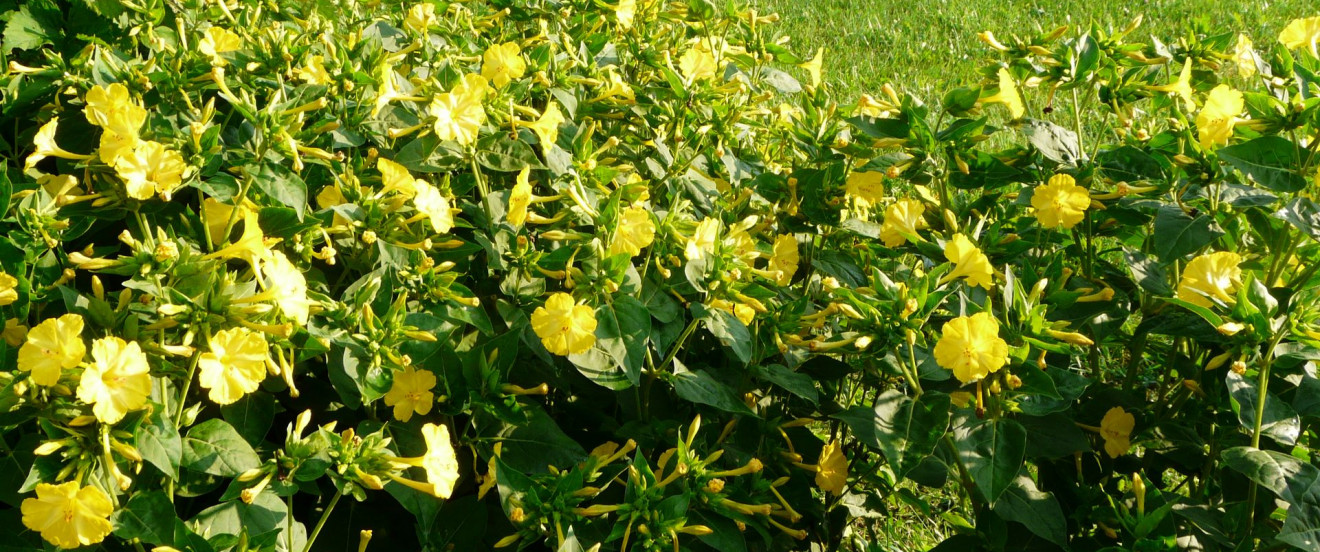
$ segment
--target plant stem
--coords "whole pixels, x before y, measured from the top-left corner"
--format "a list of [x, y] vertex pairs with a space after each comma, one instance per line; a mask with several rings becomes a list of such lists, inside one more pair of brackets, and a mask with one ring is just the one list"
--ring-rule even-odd
[[190, 390], [191, 384], [194, 378], [199, 359], [199, 353], [194, 352], [189, 362], [189, 366], [187, 376], [178, 399], [178, 409], [175, 415], [174, 424], [177, 428], [181, 426], [182, 417], [185, 409], [187, 395]]
[[[305, 544], [302, 552], [309, 552], [324, 526], [337, 503], [343, 495], [342, 489], [338, 489], [325, 509]], [[292, 517], [292, 511], [288, 514]]]

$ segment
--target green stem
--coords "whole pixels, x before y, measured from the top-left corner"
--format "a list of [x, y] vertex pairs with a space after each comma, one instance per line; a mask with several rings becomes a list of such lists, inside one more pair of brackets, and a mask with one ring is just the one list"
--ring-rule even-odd
[[[1255, 418], [1251, 444], [1252, 449], [1259, 449], [1269, 380], [1275, 348], [1284, 336], [1286, 332], [1280, 331], [1271, 339], [1260, 366], [1258, 389]], [[1255, 519], [1257, 488], [1256, 482], [1252, 481], [1249, 488], [1248, 499], [1249, 514], [1247, 528], [1247, 538], [1251, 538]]]
[[194, 378], [200, 355], [195, 352], [190, 358], [187, 376], [178, 399], [178, 409], [175, 415], [174, 424], [176, 428], [181, 426], [182, 417], [185, 409], [187, 394], [189, 393], [192, 382]]
[[[311, 534], [308, 538], [302, 552], [310, 552], [314, 543], [324, 526], [337, 503], [344, 494], [341, 488], [334, 495], [322, 514]], [[292, 511], [288, 514], [292, 517]]]

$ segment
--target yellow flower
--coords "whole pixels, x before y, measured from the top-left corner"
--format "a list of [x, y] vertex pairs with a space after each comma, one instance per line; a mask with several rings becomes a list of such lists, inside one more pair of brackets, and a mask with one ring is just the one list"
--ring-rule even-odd
[[318, 55], [311, 56], [305, 66], [296, 70], [298, 78], [310, 84], [319, 85], [329, 85], [334, 81], [324, 66], [324, 56]]
[[609, 99], [613, 99], [628, 105], [635, 103], [635, 93], [629, 84], [625, 82], [618, 72], [611, 69], [607, 72], [605, 80], [603, 84], [603, 89], [594, 100], [597, 101]]
[[620, 212], [617, 230], [610, 245], [609, 255], [626, 253], [630, 256], [637, 256], [642, 249], [650, 245], [654, 240], [656, 228], [649, 211], [642, 207], [634, 205], [626, 208]]
[[64, 150], [56, 143], [55, 138], [58, 126], [58, 119], [53, 119], [40, 127], [33, 140], [34, 146], [34, 152], [28, 156], [25, 162], [25, 170], [31, 170], [42, 160], [48, 157], [54, 157], [75, 160], [85, 160], [90, 159], [92, 155], [77, 154]]
[[1190, 111], [1194, 110], [1196, 106], [1193, 98], [1193, 91], [1190, 85], [1190, 81], [1192, 65], [1192, 60], [1189, 56], [1185, 61], [1184, 65], [1179, 76], [1174, 82], [1167, 85], [1149, 86], [1149, 90], [1173, 94], [1182, 99], [1187, 110]]
[[434, 131], [441, 140], [450, 140], [466, 145], [476, 141], [479, 129], [486, 119], [486, 114], [483, 106], [485, 79], [477, 75], [468, 75], [481, 80], [478, 86], [460, 85], [449, 92], [438, 95], [431, 103], [429, 109], [430, 114], [435, 118]]
[[269, 356], [269, 347], [263, 335], [245, 328], [232, 328], [217, 332], [210, 340], [210, 351], [200, 355], [197, 362], [200, 386], [209, 390], [208, 397], [217, 404], [226, 405], [234, 403], [245, 395], [256, 391], [266, 376], [268, 364], [272, 362]]
[[1008, 108], [1012, 119], [1020, 119], [1025, 113], [1025, 107], [1014, 80], [1006, 68], [1000, 68], [997, 73], [999, 91], [992, 95], [981, 98], [982, 103], [1002, 103]]
[[544, 152], [548, 152], [557, 140], [559, 127], [566, 120], [556, 103], [551, 101], [547, 106], [540, 118], [535, 122], [527, 125], [538, 138]]
[[453, 219], [449, 201], [437, 188], [419, 179], [416, 183], [416, 192], [413, 198], [413, 202], [418, 211], [425, 214], [429, 220], [432, 228], [436, 233], [441, 234], [449, 232], [453, 225]]
[[955, 377], [964, 384], [979, 381], [1002, 368], [1007, 361], [1008, 353], [1007, 343], [998, 336], [999, 324], [988, 312], [982, 312], [969, 316], [962, 316], [945, 323], [942, 328], [942, 335], [935, 346], [934, 353], [937, 364], [952, 371]]
[[1250, 77], [1255, 75], [1258, 69], [1256, 63], [1258, 56], [1255, 51], [1252, 42], [1248, 36], [1244, 34], [1239, 34], [1235, 46], [1233, 53], [1233, 59], [1237, 67], [1239, 74], [1245, 77]]
[[518, 174], [515, 186], [511, 190], [505, 219], [515, 228], [519, 228], [524, 224], [532, 198], [532, 187], [529, 180], [530, 168], [526, 167]]
[[1320, 58], [1320, 16], [1295, 19], [1279, 34], [1279, 41], [1290, 49], [1307, 48], [1313, 57]]
[[772, 255], [769, 261], [769, 270], [777, 276], [776, 283], [780, 286], [788, 286], [797, 270], [800, 259], [797, 240], [791, 235], [784, 234], [777, 237], [773, 244]]
[[618, 4], [615, 8], [615, 14], [621, 27], [629, 30], [632, 26], [636, 12], [636, 0], [620, 0]]
[[210, 57], [213, 65], [223, 66], [227, 63], [219, 54], [238, 50], [242, 45], [242, 39], [236, 34], [219, 26], [212, 26], [205, 31], [203, 39], [199, 42], [198, 47], [200, 52]]
[[1244, 101], [1242, 93], [1233, 89], [1227, 85], [1221, 84], [1211, 91], [1204, 106], [1195, 119], [1201, 146], [1206, 149], [1211, 149], [1228, 143], [1233, 134], [1233, 129], [1238, 120], [1238, 116], [1244, 108]]
[[0, 340], [3, 340], [9, 347], [18, 347], [25, 342], [28, 331], [28, 327], [22, 324], [19, 319], [15, 318], [6, 319], [3, 331], [0, 331]]
[[570, 294], [561, 292], [552, 294], [543, 306], [536, 309], [531, 316], [531, 326], [549, 352], [560, 356], [582, 353], [590, 349], [594, 345], [597, 322], [594, 311], [590, 306], [577, 304]]
[[811, 79], [811, 83], [812, 87], [819, 87], [822, 79], [821, 75], [823, 64], [823, 48], [819, 48], [813, 59], [812, 59], [797, 66], [807, 71]]
[[1217, 252], [1198, 256], [1190, 261], [1184, 269], [1177, 290], [1177, 298], [1207, 308], [1213, 308], [1211, 297], [1229, 305], [1234, 304], [1236, 291], [1242, 283], [1242, 272], [1239, 266], [1242, 259], [1238, 254], [1231, 252]]
[[224, 234], [234, 207], [218, 201], [213, 198], [208, 197], [202, 201], [202, 207], [204, 214], [212, 245], [217, 245], [225, 241], [226, 236]]
[[95, 340], [92, 345], [92, 364], [84, 370], [76, 393], [80, 400], [93, 406], [93, 412], [98, 420], [107, 424], [117, 423], [129, 412], [143, 407], [151, 390], [151, 381], [147, 358], [136, 342], [126, 342], [118, 337], [112, 336]]
[[122, 133], [107, 129], [103, 131], [99, 141], [98, 150], [98, 157], [104, 163], [113, 166], [123, 157], [131, 155], [141, 141], [136, 132], [128, 133]]
[[514, 41], [490, 46], [484, 53], [481, 75], [495, 87], [502, 88], [512, 80], [520, 78], [525, 74], [526, 64], [520, 54], [520, 48]]
[[129, 197], [140, 200], [148, 200], [158, 193], [167, 194], [180, 185], [187, 166], [180, 154], [167, 148], [162, 144], [152, 141], [141, 141], [132, 149], [131, 153], [121, 155], [115, 161], [115, 170], [123, 181]]
[[408, 366], [394, 374], [392, 386], [384, 397], [385, 405], [393, 407], [393, 414], [396, 419], [402, 422], [408, 422], [413, 414], [426, 415], [431, 411], [435, 401], [432, 391], [437, 381], [435, 374], [427, 370], [417, 371], [412, 366]]
[[421, 465], [425, 470], [428, 482], [435, 490], [434, 495], [440, 498], [448, 498], [452, 493], [454, 487], [459, 477], [458, 471], [459, 467], [451, 441], [447, 426], [428, 423], [422, 427], [422, 432], [427, 448], [427, 452], [421, 459]]
[[429, 27], [438, 24], [439, 20], [435, 10], [434, 4], [424, 2], [415, 5], [410, 8], [404, 23], [405, 28], [418, 33], [423, 33], [427, 31]]
[[847, 459], [842, 450], [840, 441], [836, 439], [823, 447], [818, 460], [815, 481], [818, 487], [822, 490], [839, 496], [844, 489], [848, 475]]
[[884, 173], [872, 171], [852, 172], [846, 180], [845, 191], [847, 195], [868, 205], [879, 204], [884, 198]]
[[418, 180], [413, 177], [407, 168], [393, 161], [383, 158], [377, 158], [376, 167], [382, 176], [382, 184], [381, 195], [396, 191], [410, 198], [416, 194]]
[[17, 362], [19, 370], [30, 372], [32, 381], [38, 385], [51, 386], [57, 384], [62, 371], [74, 368], [82, 361], [87, 350], [80, 336], [84, 326], [84, 319], [78, 314], [65, 314], [59, 317], [47, 319], [37, 325], [29, 331], [23, 344], [19, 350]]
[[1130, 447], [1130, 436], [1135, 424], [1135, 420], [1133, 415], [1124, 411], [1122, 407], [1114, 407], [1107, 411], [1101, 422], [1101, 435], [1105, 442], [1106, 453], [1112, 458], [1117, 458], [1126, 454]]
[[886, 208], [884, 219], [879, 236], [886, 246], [892, 248], [901, 245], [907, 241], [907, 235], [916, 235], [919, 229], [928, 227], [924, 218], [925, 206], [920, 200], [902, 199]]
[[966, 278], [969, 285], [980, 286], [989, 290], [993, 285], [993, 269], [986, 255], [972, 242], [965, 235], [957, 234], [947, 242], [944, 248], [944, 254], [948, 260], [954, 264], [954, 269], [940, 279], [940, 283], [946, 283], [961, 277]]
[[278, 307], [285, 317], [303, 326], [307, 323], [310, 311], [310, 302], [307, 296], [307, 284], [304, 274], [281, 251], [273, 251], [262, 261], [261, 268], [265, 290], [272, 295]]
[[1047, 184], [1036, 187], [1031, 202], [1038, 220], [1045, 228], [1059, 228], [1070, 229], [1083, 220], [1085, 211], [1091, 202], [1088, 190], [1076, 184], [1072, 176], [1065, 174], [1058, 174], [1050, 178]]
[[698, 39], [695, 45], [687, 50], [679, 59], [679, 68], [686, 81], [690, 83], [715, 77], [719, 67], [717, 57], [705, 40]]
[[109, 517], [114, 509], [109, 496], [103, 491], [93, 486], [81, 487], [74, 480], [57, 485], [39, 483], [36, 487], [36, 498], [25, 498], [21, 505], [22, 521], [27, 528], [40, 533], [43, 539], [61, 548], [72, 549], [101, 542], [113, 529]]
[[8, 305], [14, 303], [18, 298], [18, 290], [17, 292], [18, 281], [15, 277], [0, 270], [0, 306]]
[[134, 100], [125, 86], [120, 83], [112, 83], [109, 87], [95, 86], [86, 95], [84, 113], [90, 123], [112, 132], [131, 136], [135, 138], [146, 118], [146, 110]]
[[713, 217], [707, 217], [698, 224], [691, 238], [687, 241], [685, 249], [685, 257], [690, 261], [701, 259], [714, 253], [715, 245], [718, 241], [721, 224], [719, 220]]
[[255, 270], [259, 269], [259, 261], [269, 258], [271, 253], [265, 244], [265, 238], [259, 224], [257, 213], [249, 209], [244, 209], [240, 212], [243, 222], [243, 229], [242, 234], [238, 240], [223, 248], [206, 255], [206, 259], [219, 258], [227, 259], [236, 258], [241, 259], [249, 263]]

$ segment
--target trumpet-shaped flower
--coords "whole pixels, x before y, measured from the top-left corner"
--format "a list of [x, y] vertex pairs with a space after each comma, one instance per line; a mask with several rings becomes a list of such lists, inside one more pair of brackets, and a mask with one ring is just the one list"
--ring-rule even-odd
[[435, 402], [434, 395], [431, 390], [435, 387], [437, 380], [436, 375], [428, 370], [416, 370], [410, 365], [401, 370], [394, 373], [391, 389], [385, 394], [384, 399], [387, 406], [393, 407], [394, 418], [402, 422], [408, 422], [414, 414], [425, 415], [430, 412]]
[[1320, 58], [1320, 16], [1295, 19], [1289, 23], [1279, 35], [1279, 41], [1290, 49], [1306, 49], [1313, 57]]
[[29, 529], [39, 532], [43, 539], [63, 549], [73, 549], [101, 542], [114, 529], [108, 518], [114, 509], [108, 494], [93, 486], [80, 487], [74, 480], [57, 485], [38, 482], [35, 489], [37, 497], [24, 499], [21, 505], [22, 523]]
[[993, 277], [994, 271], [986, 255], [972, 242], [965, 235], [957, 234], [947, 242], [944, 248], [944, 254], [948, 260], [954, 264], [954, 268], [940, 280], [942, 284], [960, 278], [966, 278], [968, 285], [979, 286], [989, 290], [993, 285]]
[[48, 157], [52, 157], [76, 160], [87, 160], [93, 156], [69, 152], [57, 145], [55, 138], [58, 127], [58, 119], [53, 119], [40, 127], [33, 139], [34, 152], [27, 157], [25, 163], [25, 170], [31, 170], [42, 160]]
[[79, 314], [65, 314], [57, 318], [49, 318], [38, 324], [29, 331], [18, 353], [17, 365], [20, 371], [30, 372], [32, 381], [38, 385], [52, 386], [58, 383], [62, 371], [71, 369], [77, 366], [85, 356], [86, 348], [81, 336], [84, 326], [84, 319]]
[[19, 347], [26, 341], [26, 337], [28, 333], [28, 327], [22, 324], [20, 320], [16, 318], [10, 318], [5, 321], [3, 330], [0, 330], [0, 340], [2, 340], [11, 347]]
[[989, 96], [983, 97], [980, 101], [984, 103], [999, 103], [1008, 108], [1012, 119], [1018, 119], [1025, 115], [1025, 107], [1014, 80], [1006, 68], [1000, 68], [997, 73], [998, 85], [998, 92]]
[[1150, 90], [1172, 94], [1181, 99], [1188, 111], [1195, 110], [1195, 104], [1193, 96], [1193, 89], [1191, 88], [1190, 81], [1192, 66], [1192, 58], [1188, 57], [1185, 62], [1178, 78], [1173, 82], [1167, 85], [1149, 86]]
[[848, 468], [847, 459], [842, 450], [841, 442], [837, 439], [827, 444], [822, 448], [816, 467], [815, 483], [821, 490], [837, 496], [841, 494], [845, 488], [848, 475]]
[[412, 6], [409, 10], [404, 22], [405, 28], [418, 33], [424, 33], [432, 26], [438, 24], [439, 20], [435, 9], [435, 5], [428, 2], [422, 2]]
[[872, 171], [860, 171], [851, 173], [846, 181], [845, 192], [848, 196], [865, 203], [867, 205], [879, 204], [884, 198], [884, 173]]
[[689, 261], [703, 259], [714, 253], [716, 243], [718, 242], [721, 225], [719, 219], [712, 217], [707, 217], [698, 224], [691, 238], [686, 241], [685, 256]]
[[1211, 91], [1202, 110], [1197, 114], [1196, 121], [1200, 145], [1206, 149], [1211, 149], [1227, 144], [1233, 134], [1233, 130], [1244, 107], [1244, 101], [1242, 93], [1233, 89], [1227, 85], [1219, 85]]
[[1135, 424], [1135, 420], [1133, 415], [1124, 411], [1122, 407], [1114, 407], [1107, 411], [1101, 422], [1100, 433], [1105, 442], [1105, 451], [1112, 458], [1117, 458], [1127, 453], [1131, 446], [1130, 436]]
[[1236, 291], [1242, 283], [1242, 272], [1239, 266], [1242, 259], [1238, 254], [1231, 252], [1216, 252], [1198, 256], [1190, 261], [1183, 270], [1177, 290], [1177, 298], [1208, 309], [1214, 306], [1211, 297], [1229, 305], [1234, 304]]
[[453, 225], [453, 218], [449, 201], [436, 187], [419, 180], [416, 184], [416, 193], [413, 198], [414, 205], [418, 211], [426, 215], [432, 228], [436, 233], [441, 234], [449, 232]]
[[91, 123], [111, 132], [136, 138], [138, 131], [144, 123], [147, 115], [146, 110], [135, 101], [126, 87], [120, 83], [112, 83], [107, 87], [95, 86], [86, 93], [84, 114]]
[[418, 179], [414, 178], [408, 169], [402, 165], [384, 158], [377, 158], [376, 167], [382, 175], [382, 185], [381, 194], [386, 194], [392, 192], [398, 192], [408, 197], [416, 195]]
[[232, 328], [217, 332], [210, 340], [210, 351], [201, 354], [198, 359], [199, 382], [202, 387], [209, 390], [208, 397], [217, 404], [226, 405], [234, 403], [245, 395], [256, 391], [267, 375], [267, 367], [271, 362], [268, 343], [262, 334], [243, 328]]
[[597, 326], [597, 322], [594, 311], [590, 306], [578, 304], [569, 293], [553, 293], [547, 300], [544, 306], [538, 308], [532, 313], [530, 321], [533, 329], [547, 350], [553, 354], [563, 356], [585, 352], [593, 346], [596, 340], [594, 333]]
[[266, 292], [272, 294], [277, 305], [285, 317], [303, 326], [307, 323], [310, 311], [310, 302], [307, 296], [307, 284], [304, 274], [281, 251], [273, 251], [261, 262], [261, 272]]
[[527, 125], [538, 138], [544, 152], [548, 152], [555, 143], [558, 137], [559, 126], [566, 120], [556, 103], [552, 101], [547, 105], [545, 110], [537, 121]]
[[158, 194], [166, 194], [179, 186], [187, 166], [179, 153], [169, 149], [162, 144], [152, 141], [139, 141], [130, 153], [119, 155], [115, 161], [116, 172], [124, 182], [126, 192], [129, 197], [140, 200], [147, 200]]
[[148, 360], [136, 342], [128, 342], [114, 336], [94, 340], [92, 347], [93, 363], [84, 370], [76, 393], [80, 400], [92, 405], [94, 415], [101, 422], [107, 424], [118, 423], [128, 412], [143, 408], [151, 389]]
[[0, 270], [0, 306], [8, 305], [14, 303], [18, 298], [18, 280], [13, 276]]
[[311, 56], [303, 67], [296, 70], [296, 74], [299, 79], [310, 84], [319, 85], [328, 85], [332, 83], [333, 79], [324, 66], [324, 56], [318, 55]]
[[238, 240], [223, 248], [206, 255], [204, 258], [241, 259], [249, 263], [256, 270], [260, 270], [260, 262], [268, 258], [272, 254], [265, 244], [265, 238], [258, 221], [258, 215], [250, 209], [244, 209], [240, 212], [243, 222], [243, 232]]
[[526, 63], [521, 56], [520, 48], [516, 42], [509, 42], [502, 44], [496, 44], [489, 47], [484, 53], [481, 75], [491, 84], [498, 88], [502, 88], [515, 79], [521, 78], [524, 74], [526, 69]]
[[198, 45], [198, 51], [211, 58], [212, 65], [223, 66], [227, 63], [219, 54], [235, 51], [242, 47], [242, 39], [236, 34], [222, 27], [212, 26], [205, 31], [203, 38]]
[[638, 255], [642, 249], [650, 245], [654, 240], [656, 228], [648, 210], [642, 207], [634, 205], [621, 210], [619, 217], [618, 228], [613, 237], [609, 250], [610, 255], [625, 253], [632, 257]]
[[918, 200], [902, 199], [886, 208], [884, 218], [879, 237], [887, 247], [898, 247], [907, 241], [908, 234], [915, 236], [920, 229], [928, 227], [924, 219], [925, 205]]
[[779, 235], [774, 242], [768, 268], [773, 273], [777, 276], [776, 283], [780, 286], [788, 286], [797, 271], [800, 259], [797, 240], [793, 235]]
[[511, 189], [506, 212], [506, 219], [514, 228], [519, 228], [525, 223], [532, 198], [532, 187], [529, 180], [530, 168], [526, 167], [519, 172], [516, 181], [515, 186]]
[[1071, 175], [1059, 174], [1050, 178], [1047, 184], [1036, 187], [1031, 202], [1038, 220], [1045, 228], [1059, 228], [1070, 229], [1083, 220], [1085, 211], [1090, 205], [1091, 200], [1087, 189], [1077, 185]]
[[430, 104], [429, 112], [435, 119], [433, 124], [436, 135], [443, 140], [450, 140], [466, 145], [476, 141], [479, 129], [486, 119], [486, 113], [483, 103], [484, 93], [483, 89], [460, 86], [449, 92], [438, 95]]
[[1255, 50], [1252, 42], [1248, 36], [1244, 34], [1239, 34], [1232, 54], [1234, 62], [1240, 75], [1246, 77], [1254, 76], [1258, 72], [1257, 61], [1259, 57]]
[[679, 58], [679, 69], [687, 82], [691, 83], [712, 78], [716, 76], [719, 66], [716, 54], [704, 40], [699, 40]]
[[822, 79], [823, 57], [824, 48], [818, 48], [816, 55], [810, 60], [797, 66], [807, 71], [810, 77], [812, 87], [819, 87]]
[[617, 20], [622, 28], [627, 29], [631, 29], [636, 13], [636, 0], [620, 0], [614, 9]]
[[964, 384], [979, 381], [1002, 368], [1007, 361], [1008, 353], [1007, 343], [998, 336], [999, 324], [987, 311], [969, 316], [962, 316], [945, 323], [942, 328], [942, 336], [936, 344], [934, 351], [935, 359], [939, 365], [952, 371], [955, 377]]

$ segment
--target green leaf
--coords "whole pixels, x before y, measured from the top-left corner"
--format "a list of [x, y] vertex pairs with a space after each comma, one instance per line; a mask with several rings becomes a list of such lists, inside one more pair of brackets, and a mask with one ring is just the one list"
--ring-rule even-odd
[[1276, 192], [1295, 192], [1306, 188], [1308, 182], [1297, 170], [1302, 164], [1303, 150], [1297, 145], [1283, 136], [1272, 135], [1258, 138], [1239, 144], [1218, 149], [1219, 158], [1249, 176], [1256, 182], [1262, 186]]
[[481, 437], [503, 443], [502, 459], [511, 467], [521, 473], [544, 473], [548, 464], [563, 468], [572, 466], [586, 457], [586, 451], [574, 440], [565, 434], [551, 416], [538, 406], [527, 406], [523, 408], [527, 419], [514, 424], [492, 419], [483, 420]]
[[1287, 517], [1276, 538], [1301, 549], [1313, 551], [1320, 550], [1320, 469], [1291, 456], [1272, 451], [1266, 451], [1248, 447], [1235, 447], [1224, 451], [1222, 458], [1227, 466], [1243, 474], [1261, 486], [1269, 490], [1289, 504]]
[[714, 378], [704, 371], [697, 370], [679, 373], [674, 375], [673, 380], [675, 391], [680, 398], [688, 401], [707, 405], [731, 413], [753, 415], [751, 411], [732, 388]]
[[[1289, 446], [1296, 444], [1301, 430], [1301, 420], [1293, 408], [1273, 394], [1267, 392], [1265, 401], [1261, 426], [1262, 434]], [[1226, 382], [1230, 395], [1232, 406], [1243, 429], [1250, 434], [1255, 430], [1259, 389], [1256, 380], [1246, 378], [1232, 371], [1227, 371]]]
[[[488, 518], [488, 511], [484, 504], [480, 502], [474, 493], [463, 497], [444, 501], [443, 507], [439, 509], [438, 518], [444, 522], [436, 524], [429, 536], [429, 543], [432, 550], [481, 550], [482, 538], [487, 534]], [[432, 504], [437, 502], [433, 497], [426, 496]], [[399, 485], [387, 486], [387, 490], [393, 487], [402, 487]]]
[[944, 436], [949, 424], [950, 398], [943, 393], [927, 392], [914, 400], [900, 391], [891, 389], [884, 392], [876, 399], [874, 408], [858, 406], [833, 417], [846, 423], [860, 442], [884, 454], [894, 472], [901, 477], [914, 468], [927, 456], [933, 452], [940, 439]]
[[1044, 416], [1023, 416], [1018, 419], [1032, 438], [1028, 440], [1027, 447], [1028, 456], [1033, 458], [1056, 459], [1070, 456], [1078, 452], [1091, 451], [1090, 440], [1074, 422], [1070, 417], [1060, 413], [1054, 413]]
[[1161, 207], [1155, 219], [1153, 237], [1155, 254], [1165, 263], [1177, 260], [1202, 248], [1224, 234], [1223, 230], [1208, 215], [1202, 214], [1192, 217], [1177, 206], [1167, 205]]
[[1059, 164], [1069, 166], [1077, 166], [1083, 159], [1076, 133], [1071, 130], [1047, 121], [1032, 119], [1025, 119], [1022, 124], [1021, 130], [1031, 144], [1047, 158]]
[[1320, 208], [1311, 199], [1304, 197], [1297, 197], [1290, 201], [1272, 216], [1287, 222], [1315, 240], [1320, 241]]
[[274, 397], [268, 393], [257, 392], [249, 394], [233, 404], [221, 407], [221, 414], [247, 442], [254, 446], [258, 445], [264, 440], [272, 425], [276, 411], [276, 406]]
[[1037, 535], [1063, 548], [1067, 548], [1067, 523], [1059, 503], [1052, 493], [1038, 491], [1036, 483], [1029, 477], [1024, 475], [1016, 478], [995, 504], [994, 511], [1006, 520], [1021, 523]]
[[161, 491], [149, 491], [136, 493], [132, 498], [111, 516], [111, 521], [114, 526], [114, 535], [125, 540], [138, 539], [148, 544], [174, 546], [174, 524], [178, 520], [174, 507], [168, 495]]
[[[249, 538], [265, 535], [269, 538], [273, 537], [276, 550], [287, 551], [287, 537], [282, 536], [289, 524], [286, 520], [288, 512], [285, 502], [269, 490], [257, 495], [252, 504], [247, 504], [239, 500], [232, 500], [205, 509], [189, 522], [195, 532], [213, 539], [216, 535], [230, 535], [237, 536], [246, 534]], [[294, 550], [300, 550], [306, 539], [305, 528], [300, 522], [293, 522]]]
[[[569, 360], [580, 367], [589, 378], [608, 388], [618, 390], [639, 383], [651, 327], [650, 314], [646, 306], [631, 296], [618, 296], [612, 303], [601, 304], [596, 310], [597, 327], [595, 332], [596, 342], [592, 351], [576, 355], [570, 355]], [[618, 380], [618, 372], [626, 377], [626, 382]], [[602, 363], [601, 355], [607, 361]]]
[[1144, 180], [1162, 180], [1165, 176], [1165, 168], [1158, 160], [1147, 153], [1132, 146], [1122, 146], [1114, 149], [1104, 150], [1097, 154], [1095, 160], [1101, 171], [1114, 180], [1132, 182]]
[[162, 409], [154, 412], [142, 422], [137, 432], [135, 445], [144, 460], [172, 479], [178, 480], [183, 450], [182, 440], [177, 429]]
[[63, 18], [58, 6], [49, 0], [33, 0], [20, 7], [18, 11], [13, 13], [5, 27], [3, 34], [3, 51], [7, 54], [16, 49], [37, 49], [44, 45], [53, 45], [63, 37]]
[[744, 364], [750, 361], [752, 354], [752, 338], [749, 330], [733, 313], [720, 309], [710, 309], [703, 304], [694, 302], [690, 309], [694, 317], [702, 321], [708, 330]]
[[255, 187], [266, 195], [292, 209], [297, 213], [299, 221], [301, 220], [307, 206], [307, 186], [298, 174], [279, 164], [267, 162], [261, 164], [257, 170], [257, 174], [253, 176]]
[[523, 141], [508, 137], [507, 133], [495, 133], [482, 138], [477, 143], [477, 159], [479, 164], [488, 169], [499, 172], [518, 172], [527, 167], [537, 169], [543, 168], [532, 147]]
[[799, 373], [779, 364], [753, 366], [752, 371], [757, 377], [770, 382], [810, 402], [814, 405], [818, 403], [818, 393], [812, 379], [805, 374]]
[[980, 420], [970, 417], [965, 417], [954, 429], [954, 437], [958, 452], [972, 479], [986, 501], [992, 505], [996, 503], [1000, 496], [1016, 479], [1024, 463], [1027, 433], [1021, 424], [1010, 419]]
[[395, 154], [393, 161], [400, 164], [413, 171], [425, 173], [432, 173], [448, 171], [462, 167], [464, 163], [464, 153], [454, 141], [442, 141], [433, 134], [427, 134], [408, 143]]
[[1008, 165], [988, 153], [979, 150], [975, 152], [975, 159], [967, 160], [968, 174], [956, 170], [949, 173], [949, 183], [957, 189], [969, 190], [998, 187], [1009, 183], [1021, 181], [1028, 176], [1020, 170]]
[[259, 466], [261, 462], [254, 450], [231, 425], [220, 419], [210, 419], [190, 429], [183, 442], [182, 466], [188, 469], [222, 477], [233, 477]]

